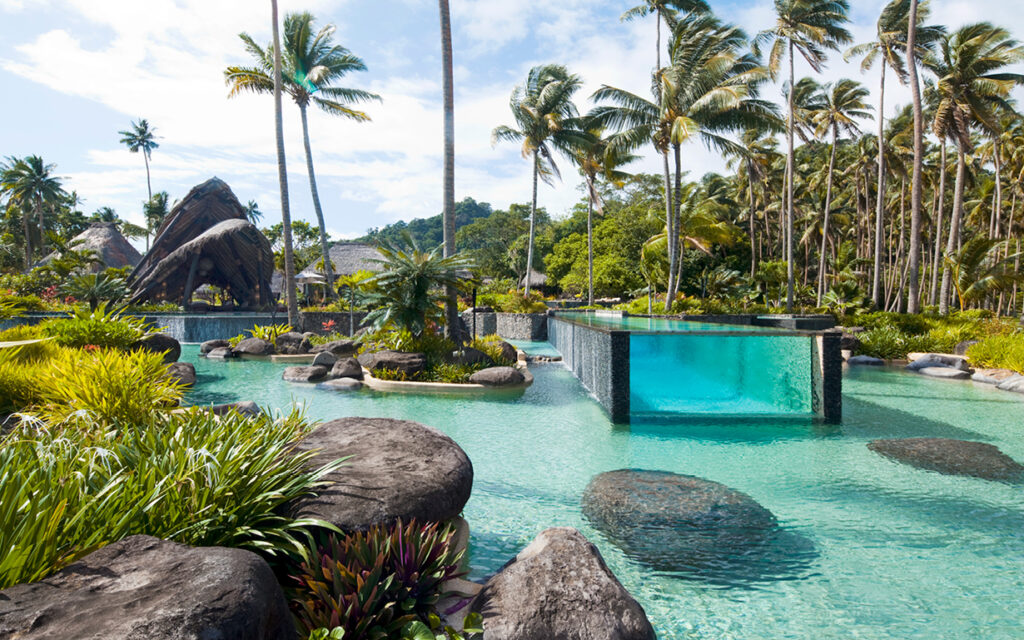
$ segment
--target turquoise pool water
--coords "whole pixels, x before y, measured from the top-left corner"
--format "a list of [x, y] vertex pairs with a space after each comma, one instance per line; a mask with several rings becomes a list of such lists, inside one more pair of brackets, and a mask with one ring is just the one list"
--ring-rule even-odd
[[[275, 408], [303, 402], [310, 417], [322, 419], [358, 415], [412, 419], [437, 427], [454, 438], [468, 453], [475, 466], [475, 486], [465, 514], [472, 527], [471, 564], [474, 579], [496, 571], [545, 527], [576, 526], [598, 545], [610, 567], [646, 609], [662, 640], [699, 639], [859, 638], [863, 639], [952, 638], [1017, 639], [1024, 637], [1020, 600], [1024, 591], [1024, 492], [1021, 487], [935, 474], [895, 464], [867, 450], [867, 441], [882, 437], [942, 436], [991, 442], [1018, 460], [1024, 460], [1024, 404], [1019, 396], [970, 383], [938, 381], [896, 371], [870, 368], [853, 369], [844, 381], [845, 417], [841, 426], [822, 426], [805, 419], [664, 422], [615, 426], [568, 370], [559, 364], [532, 365], [535, 383], [520, 397], [449, 397], [327, 392], [281, 381], [282, 364], [200, 360], [195, 346], [185, 346], [183, 359], [196, 364], [200, 382], [191, 400], [203, 403], [250, 399]], [[789, 533], [806, 543], [792, 551], [800, 556], [787, 570], [754, 578], [738, 575], [710, 582], [685, 572], [654, 572], [629, 559], [588, 524], [580, 512], [580, 495], [595, 473], [627, 467], [665, 470], [705, 477], [743, 491], [774, 512]]]
[[560, 312], [557, 317], [565, 320], [597, 328], [615, 330], [666, 332], [741, 332], [780, 333], [786, 331], [777, 328], [678, 320], [662, 318], [631, 316], [619, 316], [611, 314], [600, 314], [584, 312]]

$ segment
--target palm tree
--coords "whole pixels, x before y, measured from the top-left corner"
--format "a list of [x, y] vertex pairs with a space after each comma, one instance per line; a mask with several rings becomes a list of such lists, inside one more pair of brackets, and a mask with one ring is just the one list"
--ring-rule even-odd
[[168, 199], [169, 201], [169, 195], [165, 190], [152, 196], [148, 202], [144, 204], [144, 212], [146, 235], [146, 244], [147, 252], [149, 249], [149, 238], [151, 233], [155, 233], [162, 224], [169, 212]]
[[[789, 59], [789, 87], [795, 85], [795, 53], [799, 52], [815, 72], [820, 72], [825, 64], [827, 49], [838, 49], [839, 45], [850, 42], [852, 38], [849, 32], [840, 25], [848, 21], [849, 4], [847, 0], [773, 0], [777, 19], [775, 28], [759, 33], [755, 42], [755, 50], [771, 41], [772, 45], [769, 55], [768, 65], [773, 77], [777, 77], [784, 57]], [[788, 97], [786, 211], [787, 313], [793, 310], [794, 287], [793, 234], [793, 202], [795, 163], [794, 150], [794, 91], [790, 91]]]
[[67, 194], [62, 187], [61, 179], [52, 175], [56, 165], [44, 163], [41, 157], [34, 155], [23, 158], [8, 157], [6, 163], [0, 164], [0, 190], [7, 192], [9, 199], [17, 202], [22, 215], [22, 221], [25, 238], [25, 270], [30, 270], [32, 261], [32, 250], [29, 226], [29, 211], [34, 212], [37, 219], [40, 255], [45, 255], [45, 241], [46, 233], [44, 215], [44, 210], [47, 206], [51, 207], [67, 198]]
[[582, 80], [560, 65], [551, 64], [532, 67], [524, 84], [516, 87], [511, 96], [510, 105], [517, 128], [501, 125], [492, 131], [492, 144], [502, 141], [521, 142], [522, 156], [532, 161], [532, 195], [525, 281], [525, 295], [530, 296], [530, 277], [533, 261], [538, 178], [550, 184], [552, 177], [560, 175], [554, 160], [554, 149], [570, 156], [573, 148], [585, 142], [587, 135], [571, 126], [577, 122], [578, 112], [571, 99], [582, 84]]
[[833, 179], [838, 142], [841, 132], [854, 137], [860, 132], [856, 120], [870, 118], [869, 107], [866, 102], [869, 92], [866, 87], [853, 80], [843, 79], [833, 84], [829, 84], [824, 87], [822, 108], [812, 116], [816, 126], [815, 134], [820, 138], [830, 133], [832, 141], [826, 181], [826, 195], [823, 216], [818, 278], [817, 304], [820, 308], [826, 285], [826, 252], [828, 243], [829, 221], [833, 198]]
[[[444, 128], [443, 221], [443, 256], [448, 257], [455, 256], [455, 193], [454, 166], [455, 162], [454, 147], [455, 130], [454, 125], [453, 52], [449, 0], [438, 0], [441, 33], [444, 121]], [[449, 338], [455, 338], [458, 321], [458, 313], [456, 293], [452, 287], [446, 291], [446, 330]]]
[[625, 21], [632, 21], [652, 14], [656, 14], [656, 71], [660, 72], [662, 68], [661, 59], [662, 48], [661, 41], [661, 24], [663, 19], [671, 20], [668, 26], [672, 27], [671, 17], [675, 10], [703, 13], [710, 12], [710, 6], [703, 0], [643, 0], [640, 4], [627, 10], [621, 15], [620, 20]]
[[971, 302], [982, 299], [991, 293], [1005, 291], [1020, 280], [1013, 262], [1020, 254], [1004, 256], [1005, 242], [990, 239], [979, 233], [963, 245], [960, 250], [946, 257], [945, 262], [951, 273], [951, 279], [958, 298], [960, 309], [966, 309]]
[[[877, 22], [876, 40], [853, 47], [843, 55], [847, 59], [863, 55], [861, 66], [862, 71], [870, 70], [880, 59], [880, 74], [878, 116], [877, 193], [884, 194], [886, 173], [885, 164], [886, 153], [884, 149], [886, 70], [891, 69], [904, 84], [910, 80], [905, 61], [912, 0], [891, 0], [883, 9]], [[944, 33], [944, 28], [939, 26], [923, 26], [929, 15], [929, 2], [925, 0], [916, 7], [916, 19], [915, 48], [918, 58], [922, 58]], [[875, 233], [875, 247], [872, 296], [876, 307], [882, 307], [881, 271], [884, 198], [878, 197], [877, 202]]]
[[588, 305], [594, 305], [593, 280], [593, 215], [595, 208], [600, 214], [603, 210], [603, 201], [597, 189], [597, 181], [599, 177], [620, 187], [630, 175], [616, 168], [634, 161], [638, 157], [610, 144], [612, 140], [604, 135], [604, 128], [589, 118], [584, 120], [582, 128], [588, 135], [570, 154], [570, 159], [579, 169], [585, 180], [588, 196], [587, 235], [588, 259]]
[[292, 227], [290, 212], [283, 130], [282, 103], [282, 64], [281, 59], [277, 0], [271, 0], [272, 13], [273, 51], [273, 61], [272, 72], [275, 109], [275, 124], [276, 146], [281, 204], [284, 252], [284, 268], [285, 276], [283, 284], [286, 294], [288, 321], [290, 325], [296, 326], [298, 319], [298, 312], [295, 285], [294, 256], [293, 252]]
[[249, 200], [243, 208], [247, 220], [253, 224], [257, 224], [263, 219], [263, 214], [259, 207], [258, 203], [254, 200]]
[[120, 142], [126, 145], [131, 153], [141, 152], [144, 158], [147, 178], [147, 201], [152, 199], [153, 195], [151, 186], [149, 162], [153, 150], [159, 147], [155, 135], [156, 127], [151, 127], [146, 119], [141, 118], [136, 122], [131, 122], [131, 130], [118, 131], [122, 137]]
[[[329, 258], [327, 234], [314, 171], [307, 113], [308, 105], [312, 103], [328, 114], [362, 122], [371, 120], [366, 113], [352, 108], [349, 104], [381, 100], [378, 95], [359, 89], [331, 86], [350, 72], [367, 70], [364, 62], [344, 47], [331, 42], [336, 27], [330, 23], [314, 34], [314, 18], [308, 11], [285, 16], [283, 87], [299, 108], [302, 127], [306, 162], [314, 210], [317, 217], [328, 292], [332, 298], [336, 297], [333, 282], [334, 277]], [[256, 67], [229, 66], [225, 71], [225, 80], [230, 87], [229, 98], [244, 92], [267, 94], [274, 90], [273, 61], [277, 51], [272, 47], [262, 48], [245, 32], [240, 37], [249, 53], [255, 58]]]
[[[767, 127], [752, 127], [745, 130], [736, 148], [727, 152], [730, 157], [729, 166], [735, 163], [745, 169], [745, 183], [749, 205], [748, 218], [748, 233], [751, 245], [751, 263], [750, 278], [754, 277], [758, 269], [760, 243], [756, 231], [756, 192], [755, 185], [762, 185], [762, 193], [768, 180], [772, 164], [778, 156], [776, 149], [776, 138], [763, 135], [767, 132]], [[765, 229], [769, 236], [770, 244], [770, 226], [766, 218]]]
[[[1001, 131], [1000, 112], [1014, 112], [1008, 98], [1014, 88], [1024, 83], [1024, 75], [1002, 71], [1005, 67], [1024, 60], [1024, 50], [1005, 29], [986, 23], [977, 23], [962, 27], [942, 40], [937, 54], [928, 58], [925, 63], [937, 77], [935, 87], [937, 102], [932, 128], [937, 137], [951, 139], [957, 146], [958, 159], [953, 209], [946, 253], [949, 257], [957, 250], [963, 206], [966, 157], [973, 149], [972, 130], [977, 129], [989, 136], [995, 136]], [[944, 265], [939, 301], [940, 313], [948, 313], [951, 282], [950, 266], [947, 261]]]

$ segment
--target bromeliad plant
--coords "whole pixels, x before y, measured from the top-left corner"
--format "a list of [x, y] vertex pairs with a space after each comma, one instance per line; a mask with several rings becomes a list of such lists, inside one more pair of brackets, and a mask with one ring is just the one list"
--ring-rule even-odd
[[[293, 328], [287, 324], [278, 324], [276, 325], [254, 325], [252, 329], [248, 330], [249, 336], [270, 342], [276, 346], [276, 342], [277, 338], [286, 333], [292, 332]], [[228, 340], [232, 348], [247, 337], [243, 333]]]
[[412, 622], [428, 620], [442, 594], [443, 583], [460, 575], [458, 567], [462, 554], [455, 549], [455, 532], [450, 526], [438, 524], [398, 523], [375, 527], [368, 531], [341, 535], [331, 533], [311, 541], [293, 578], [297, 585], [291, 592], [291, 606], [301, 633], [309, 634], [321, 629], [341, 629], [345, 640], [378, 640], [402, 637], [403, 629]]

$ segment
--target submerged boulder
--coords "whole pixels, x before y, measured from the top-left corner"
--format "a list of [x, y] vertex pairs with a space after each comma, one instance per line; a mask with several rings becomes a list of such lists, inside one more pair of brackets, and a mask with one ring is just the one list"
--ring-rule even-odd
[[552, 638], [571, 640], [654, 640], [655, 633], [642, 607], [622, 586], [606, 565], [599, 551], [577, 530], [570, 528], [552, 528], [544, 531], [497, 574], [490, 579], [471, 604], [471, 609], [482, 614], [487, 640], [548, 640]]
[[359, 380], [363, 380], [363, 369], [358, 360], [352, 357], [346, 357], [336, 361], [330, 372], [330, 377], [335, 378], [353, 378]]
[[286, 368], [283, 374], [283, 380], [291, 382], [301, 382], [306, 383], [318, 381], [324, 379], [328, 373], [328, 369], [323, 366], [292, 366]]
[[296, 355], [305, 354], [310, 352], [311, 346], [309, 339], [301, 333], [292, 331], [281, 335], [276, 338], [275, 343], [277, 353], [287, 355]]
[[322, 424], [299, 442], [298, 449], [319, 451], [309, 464], [315, 468], [341, 458], [349, 457], [345, 465], [326, 476], [329, 485], [318, 491], [318, 495], [301, 498], [291, 506], [294, 516], [320, 518], [346, 531], [366, 530], [375, 525], [391, 523], [400, 518], [404, 521], [436, 522], [450, 519], [459, 515], [469, 498], [473, 480], [473, 467], [465, 453], [452, 439], [435, 429], [415, 422], [381, 418], [344, 418]]
[[132, 348], [157, 353], [164, 353], [164, 363], [171, 363], [175, 362], [180, 358], [181, 352], [181, 346], [179, 341], [168, 334], [160, 333], [154, 333], [146, 336], [135, 343]]
[[358, 361], [361, 365], [372, 372], [383, 370], [396, 371], [411, 376], [421, 372], [426, 368], [426, 356], [421, 353], [412, 353], [389, 350], [359, 354]]
[[870, 442], [867, 447], [874, 452], [891, 459], [918, 468], [950, 475], [968, 476], [991, 480], [1014, 481], [1024, 477], [1024, 466], [1015, 461], [993, 445], [985, 443], [942, 438], [908, 438], [906, 439], [883, 439]]
[[275, 346], [270, 342], [259, 338], [252, 337], [241, 340], [233, 349], [237, 354], [260, 356], [268, 356], [275, 353]]
[[342, 377], [324, 381], [320, 386], [329, 390], [342, 391], [352, 391], [361, 389], [363, 385], [362, 381], [348, 377]]
[[47, 640], [55, 638], [109, 640], [144, 638], [148, 640], [294, 640], [295, 632], [286, 601], [270, 567], [259, 556], [248, 551], [217, 547], [195, 548], [146, 536], [132, 536], [96, 551], [40, 582], [20, 584], [0, 592], [0, 637], [27, 640]]
[[495, 387], [512, 386], [521, 384], [525, 381], [525, 377], [523, 373], [514, 367], [492, 367], [473, 373], [469, 379], [469, 383]]
[[881, 366], [885, 364], [884, 360], [874, 357], [866, 355], [851, 356], [846, 362], [851, 365]]

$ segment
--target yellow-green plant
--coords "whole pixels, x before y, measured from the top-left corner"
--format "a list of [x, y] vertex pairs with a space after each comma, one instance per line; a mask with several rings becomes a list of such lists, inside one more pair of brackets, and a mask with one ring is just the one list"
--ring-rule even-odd
[[45, 335], [52, 337], [57, 344], [69, 347], [82, 347], [91, 346], [107, 348], [126, 349], [152, 331], [158, 332], [163, 329], [151, 329], [145, 319], [121, 314], [117, 311], [108, 309], [102, 302], [94, 309], [77, 308], [67, 318], [57, 318], [44, 322], [41, 326]]
[[249, 331], [251, 336], [256, 338], [261, 339], [276, 345], [276, 341], [278, 337], [286, 333], [292, 332], [293, 328], [287, 324], [278, 324], [276, 325], [256, 325]]
[[1004, 335], [994, 335], [983, 339], [978, 343], [968, 347], [967, 354], [971, 363], [974, 367], [1003, 368], [1010, 369], [1024, 375], [1024, 334], [1015, 333]]

